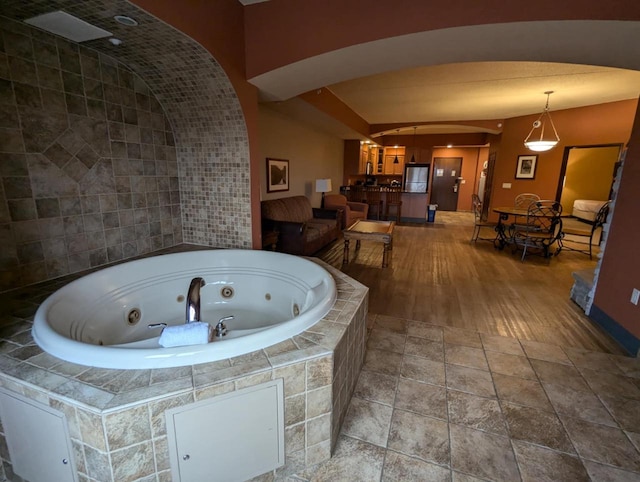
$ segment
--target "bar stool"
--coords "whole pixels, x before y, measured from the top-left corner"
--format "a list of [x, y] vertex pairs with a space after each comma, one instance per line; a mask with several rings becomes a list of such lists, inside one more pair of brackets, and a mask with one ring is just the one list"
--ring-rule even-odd
[[390, 208], [395, 208], [396, 222], [399, 223], [401, 219], [401, 215], [402, 203], [401, 196], [402, 192], [400, 187], [391, 187], [386, 193], [386, 200], [384, 212], [384, 219], [389, 221], [389, 212]]
[[359, 185], [350, 186], [350, 189], [346, 192], [348, 192], [347, 197], [348, 201], [353, 202], [364, 202], [365, 196], [363, 190], [363, 186]]
[[365, 201], [369, 206], [369, 214], [373, 217], [373, 211], [375, 211], [376, 220], [380, 220], [382, 213], [382, 202], [380, 188], [377, 186], [366, 186], [364, 189]]

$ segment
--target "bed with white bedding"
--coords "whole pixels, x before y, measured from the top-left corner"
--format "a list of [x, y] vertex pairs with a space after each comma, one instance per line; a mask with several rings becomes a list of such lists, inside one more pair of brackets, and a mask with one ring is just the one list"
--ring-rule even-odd
[[593, 222], [598, 212], [601, 208], [607, 201], [578, 199], [574, 201], [572, 211], [572, 216], [586, 221]]

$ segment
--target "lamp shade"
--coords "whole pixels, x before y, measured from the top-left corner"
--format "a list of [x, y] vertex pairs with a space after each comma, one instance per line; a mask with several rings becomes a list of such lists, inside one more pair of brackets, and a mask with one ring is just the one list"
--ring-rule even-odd
[[[527, 148], [535, 152], [544, 152], [549, 150], [556, 146], [560, 140], [554, 124], [549, 112], [549, 96], [554, 91], [546, 91], [547, 98], [547, 102], [543, 111], [534, 123], [532, 128], [528, 135], [525, 139], [524, 144]], [[544, 133], [548, 123], [553, 133], [553, 137]]]
[[532, 151], [537, 152], [543, 152], [547, 151], [551, 149], [557, 145], [558, 141], [552, 140], [544, 140], [540, 141], [529, 141], [524, 143], [527, 148]]
[[315, 187], [316, 192], [331, 192], [332, 190], [332, 182], [330, 178], [326, 179], [318, 179], [314, 182], [316, 182], [316, 189]]

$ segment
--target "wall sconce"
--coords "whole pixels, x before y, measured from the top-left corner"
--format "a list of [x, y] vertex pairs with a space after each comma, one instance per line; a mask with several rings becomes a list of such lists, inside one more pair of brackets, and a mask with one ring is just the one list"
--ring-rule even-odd
[[316, 187], [315, 192], [322, 192], [321, 204], [321, 208], [324, 209], [325, 192], [332, 192], [332, 182], [330, 178], [327, 179], [316, 179], [315, 184], [316, 182]]
[[[532, 128], [525, 140], [524, 145], [529, 149], [536, 152], [542, 152], [547, 151], [555, 147], [560, 140], [553, 122], [549, 113], [549, 96], [555, 91], [546, 91], [547, 99], [545, 107], [543, 111], [534, 123]], [[555, 138], [548, 137], [547, 139], [544, 139], [546, 118], [554, 131]], [[536, 137], [532, 139], [535, 129], [540, 129], [539, 139], [536, 134]]]

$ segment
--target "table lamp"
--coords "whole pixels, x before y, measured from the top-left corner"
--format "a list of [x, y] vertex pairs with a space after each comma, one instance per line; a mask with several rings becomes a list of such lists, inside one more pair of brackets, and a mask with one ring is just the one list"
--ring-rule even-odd
[[321, 204], [321, 208], [324, 209], [324, 205], [325, 195], [326, 192], [332, 192], [332, 182], [330, 178], [327, 179], [318, 179], [314, 182], [316, 182], [316, 192], [321, 192], [322, 194]]

